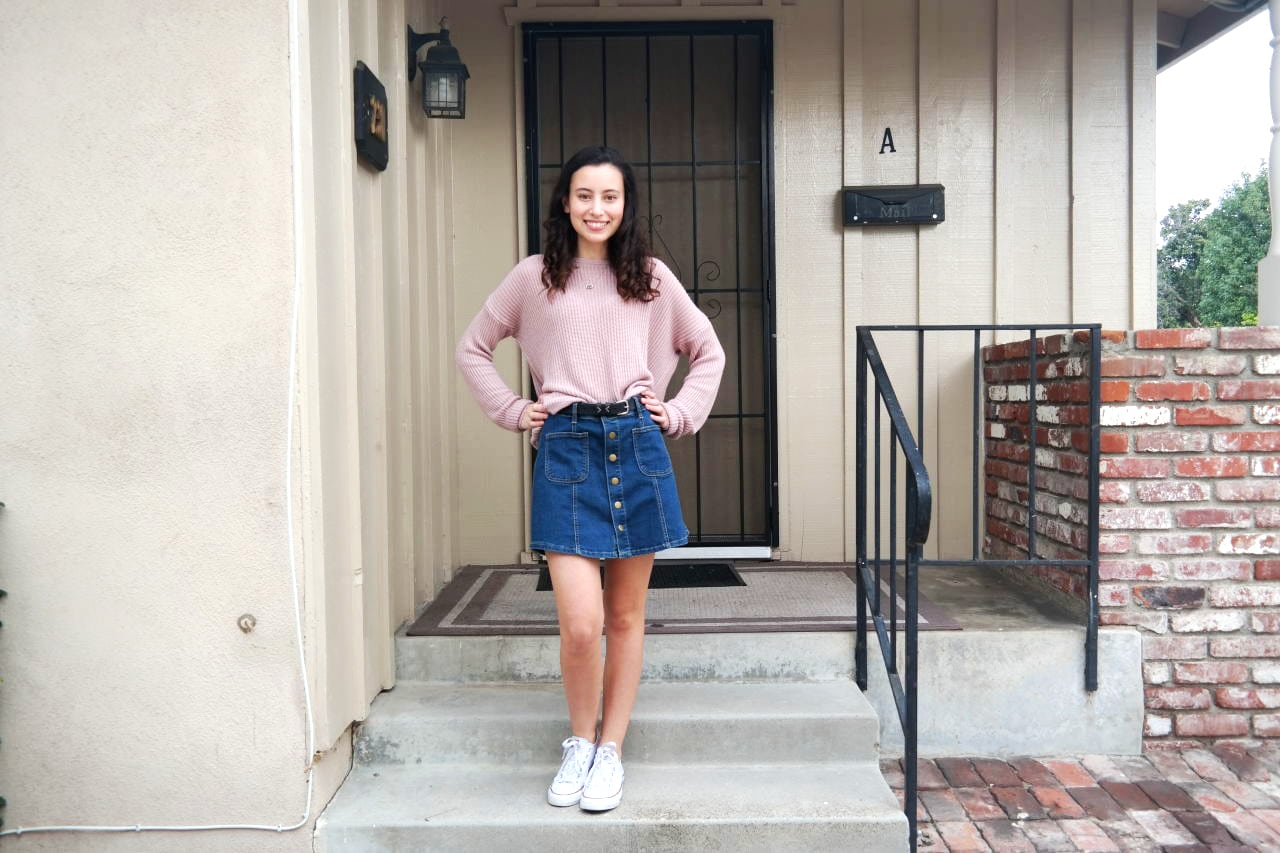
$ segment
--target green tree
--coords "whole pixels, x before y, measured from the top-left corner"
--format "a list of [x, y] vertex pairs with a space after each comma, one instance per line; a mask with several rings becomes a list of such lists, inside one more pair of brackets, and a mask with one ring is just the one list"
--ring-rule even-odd
[[1266, 254], [1271, 232], [1268, 195], [1267, 172], [1265, 168], [1253, 179], [1246, 175], [1225, 193], [1218, 207], [1210, 214], [1199, 271], [1202, 286], [1199, 311], [1203, 325], [1242, 325], [1246, 320], [1246, 314], [1251, 315], [1256, 323], [1257, 303], [1257, 264]]
[[1205, 213], [1209, 206], [1209, 199], [1197, 199], [1172, 206], [1161, 222], [1162, 243], [1157, 253], [1157, 302], [1159, 326], [1163, 328], [1201, 325], [1198, 311], [1201, 295], [1201, 283], [1198, 275], [1200, 260], [1204, 245], [1206, 224]]
[[1245, 174], [1225, 191], [1217, 206], [1209, 212], [1207, 200], [1193, 200], [1171, 207], [1161, 222], [1162, 244], [1157, 253], [1159, 323], [1162, 327], [1244, 325], [1256, 323], [1257, 299], [1257, 264], [1265, 254], [1270, 240], [1270, 223], [1267, 170], [1264, 166], [1254, 178]]

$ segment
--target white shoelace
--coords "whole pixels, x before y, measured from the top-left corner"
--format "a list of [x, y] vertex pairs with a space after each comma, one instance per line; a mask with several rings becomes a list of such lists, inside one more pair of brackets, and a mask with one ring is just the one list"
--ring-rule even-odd
[[577, 782], [582, 781], [590, 769], [593, 757], [592, 742], [573, 736], [562, 741], [563, 754], [561, 766], [552, 783]]
[[597, 748], [594, 762], [588, 782], [593, 790], [600, 791], [606, 794], [612, 794], [619, 785], [618, 777], [622, 774], [622, 765], [614, 744], [608, 743]]

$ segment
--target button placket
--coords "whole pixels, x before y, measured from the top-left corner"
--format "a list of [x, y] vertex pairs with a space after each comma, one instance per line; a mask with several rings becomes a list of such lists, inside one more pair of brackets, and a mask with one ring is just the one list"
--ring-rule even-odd
[[605, 431], [606, 469], [609, 475], [609, 485], [607, 490], [617, 546], [620, 553], [629, 550], [629, 538], [627, 534], [625, 504], [623, 498], [621, 453], [620, 426], [614, 418], [606, 418], [603, 423]]

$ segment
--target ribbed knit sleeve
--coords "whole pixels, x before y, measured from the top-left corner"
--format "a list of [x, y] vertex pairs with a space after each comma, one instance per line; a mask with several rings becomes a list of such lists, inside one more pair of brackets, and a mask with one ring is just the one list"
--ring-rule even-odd
[[525, 408], [533, 402], [514, 393], [501, 377], [493, 364], [493, 352], [499, 342], [519, 333], [523, 294], [528, 288], [531, 269], [541, 270], [540, 261], [534, 266], [527, 259], [512, 270], [497, 289], [489, 296], [481, 310], [470, 324], [456, 347], [455, 361], [474, 398], [488, 417], [501, 427], [513, 431], [519, 431], [519, 419]]
[[688, 357], [689, 369], [678, 395], [665, 403], [670, 420], [666, 435], [677, 438], [693, 434], [704, 425], [714, 405], [725, 364], [725, 355], [709, 319], [693, 302], [678, 280], [663, 263], [655, 261], [655, 270], [660, 282], [661, 300], [670, 300], [666, 307], [671, 313], [671, 341], [676, 353]]

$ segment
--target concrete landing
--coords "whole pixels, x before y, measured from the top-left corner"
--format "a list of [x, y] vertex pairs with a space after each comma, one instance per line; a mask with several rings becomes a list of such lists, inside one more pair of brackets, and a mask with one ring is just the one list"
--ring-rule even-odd
[[874, 762], [785, 765], [663, 765], [627, 760], [624, 801], [616, 810], [599, 814], [584, 813], [578, 807], [556, 808], [545, 803], [544, 792], [559, 763], [545, 760], [535, 765], [503, 766], [488, 765], [358, 766], [316, 825], [316, 853], [372, 853], [376, 851], [581, 851], [595, 853], [602, 850], [845, 851], [888, 853], [906, 850], [907, 821]]

